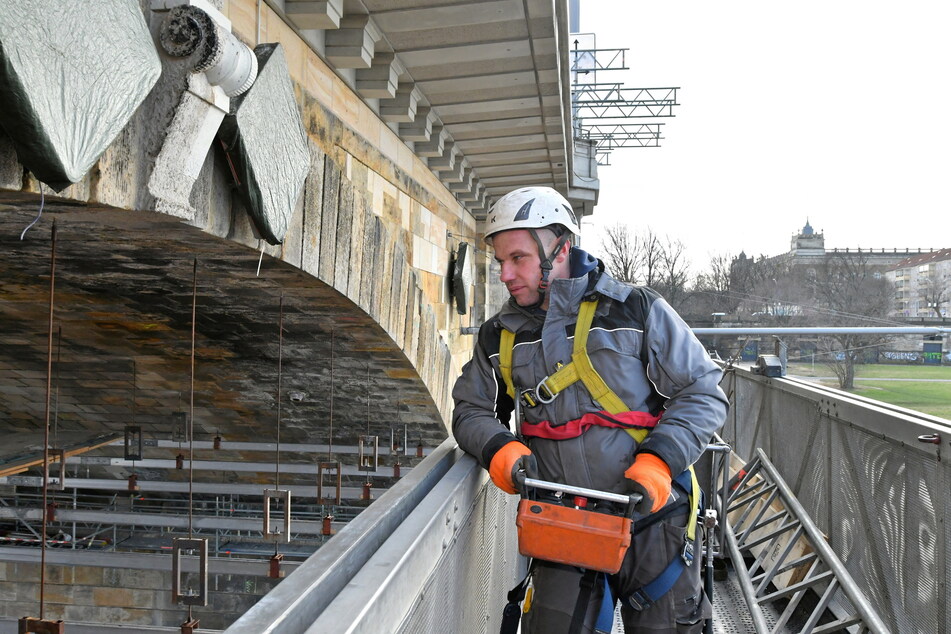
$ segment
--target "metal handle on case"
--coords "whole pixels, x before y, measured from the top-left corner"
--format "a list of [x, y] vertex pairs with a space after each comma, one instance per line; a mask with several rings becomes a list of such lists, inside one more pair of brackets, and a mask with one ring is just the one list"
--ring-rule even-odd
[[634, 493], [627, 495], [601, 491], [586, 488], [534, 479], [526, 477], [520, 481], [523, 486], [520, 490], [524, 490], [524, 487], [531, 487], [578, 496], [618, 503], [626, 505], [629, 515], [636, 505], [641, 502], [643, 496], [638, 493]]

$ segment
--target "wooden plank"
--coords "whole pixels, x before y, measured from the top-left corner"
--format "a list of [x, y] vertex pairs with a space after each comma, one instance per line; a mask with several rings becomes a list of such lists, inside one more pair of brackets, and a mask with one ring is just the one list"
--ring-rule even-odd
[[[762, 561], [763, 567], [768, 570], [784, 552], [795, 532], [793, 527], [782, 534], [774, 543], [768, 541], [748, 549], [756, 558], [762, 558], [764, 551], [769, 549]], [[810, 565], [807, 563], [774, 576], [772, 583], [780, 590], [802, 581], [807, 573]], [[747, 517], [757, 516], [765, 503], [765, 499], [758, 499], [753, 502], [728, 514], [728, 520], [732, 526], [745, 513], [748, 507], [752, 507]], [[750, 533], [746, 541], [754, 541], [768, 535], [782, 525], [787, 523], [794, 516], [790, 514]], [[805, 537], [800, 537], [793, 546], [785, 561], [791, 561], [815, 552]], [[777, 498], [770, 505], [760, 519], [765, 519], [785, 510], [782, 500]], [[731, 452], [730, 459], [731, 476], [737, 474], [747, 464], [735, 453]], [[750, 484], [755, 484], [763, 479], [756, 475], [750, 480]]]
[[[35, 466], [41, 466], [43, 462], [42, 452], [38, 452], [22, 457], [6, 463], [0, 464], [0, 477], [21, 473]], [[79, 455], [110, 444], [123, 439], [123, 435], [119, 434], [98, 435], [87, 443], [73, 444], [65, 448], [67, 458], [72, 456]], [[50, 453], [49, 460], [51, 464], [57, 460], [58, 456]]]

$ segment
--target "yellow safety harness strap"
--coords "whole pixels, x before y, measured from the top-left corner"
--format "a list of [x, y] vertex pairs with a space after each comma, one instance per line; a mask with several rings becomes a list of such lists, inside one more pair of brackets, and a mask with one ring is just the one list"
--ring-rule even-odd
[[587, 353], [586, 345], [589, 332], [598, 303], [597, 299], [589, 301], [582, 302], [579, 312], [579, 316], [575, 329], [575, 338], [571, 365], [576, 366], [578, 376], [588, 390], [594, 400], [601, 404], [602, 408], [613, 414], [629, 411], [628, 407], [606, 383], [593, 366]]
[[623, 401], [606, 383], [593, 366], [587, 352], [587, 340], [598, 303], [598, 299], [581, 302], [576, 324], [571, 363], [563, 367], [542, 381], [538, 388], [543, 388], [547, 394], [540, 394], [544, 398], [551, 398], [569, 386], [580, 380], [585, 386], [591, 396], [606, 411], [613, 414], [631, 411]]
[[690, 542], [694, 542], [696, 537], [696, 528], [699, 520], [697, 516], [699, 509], [700, 497], [701, 493], [699, 483], [693, 465], [688, 467], [691, 479], [691, 490], [689, 496], [690, 511], [688, 512], [687, 525], [687, 538]]
[[506, 384], [508, 394], [511, 398], [515, 399], [515, 394], [512, 376], [512, 363], [515, 333], [506, 329], [502, 329], [501, 336], [499, 358], [500, 369], [504, 383]]

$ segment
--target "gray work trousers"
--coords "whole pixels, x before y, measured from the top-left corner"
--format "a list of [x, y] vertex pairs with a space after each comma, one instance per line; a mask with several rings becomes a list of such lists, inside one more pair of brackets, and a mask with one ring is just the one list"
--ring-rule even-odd
[[[702, 559], [702, 531], [697, 528], [693, 565], [683, 571], [670, 591], [644, 610], [637, 610], [622, 601], [621, 614], [626, 634], [648, 633], [653, 634], [695, 634], [702, 631], [704, 619], [711, 617], [712, 608], [703, 591], [700, 572]], [[532, 576], [533, 592], [529, 611], [522, 616], [521, 634], [556, 634], [569, 632], [585, 570], [564, 565], [536, 560]], [[686, 513], [680, 513], [652, 525], [635, 535], [619, 572], [609, 578], [609, 582], [616, 595], [623, 596], [653, 581], [683, 549]], [[603, 581], [592, 588], [581, 633], [592, 634], [603, 596]]]

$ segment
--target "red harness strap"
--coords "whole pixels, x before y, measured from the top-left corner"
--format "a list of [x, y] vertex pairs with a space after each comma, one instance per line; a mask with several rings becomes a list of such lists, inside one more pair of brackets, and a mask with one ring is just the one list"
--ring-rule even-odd
[[653, 415], [647, 412], [633, 411], [611, 414], [605, 411], [586, 413], [579, 419], [573, 420], [561, 425], [554, 425], [549, 421], [542, 421], [535, 423], [523, 422], [521, 426], [521, 434], [528, 437], [536, 437], [555, 440], [562, 440], [575, 438], [583, 434], [589, 427], [596, 426], [625, 429], [649, 429], [654, 427], [662, 415]]

